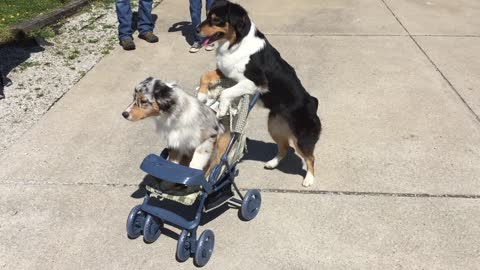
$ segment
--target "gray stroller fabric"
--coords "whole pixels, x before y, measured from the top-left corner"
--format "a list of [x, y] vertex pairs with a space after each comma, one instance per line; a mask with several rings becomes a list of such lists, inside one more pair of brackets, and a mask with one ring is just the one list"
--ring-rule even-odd
[[[254, 95], [244, 95], [232, 101], [227, 114], [220, 119], [226, 130], [226, 132], [236, 133], [240, 134], [233, 146], [228, 158], [229, 164], [232, 164], [239, 161], [243, 156], [246, 150], [246, 135], [248, 112], [249, 105]], [[234, 81], [227, 79], [223, 79], [220, 83], [212, 87], [209, 92], [209, 100], [206, 104], [211, 104], [212, 109], [216, 110], [218, 104], [216, 103], [220, 95], [223, 90], [234, 85]]]

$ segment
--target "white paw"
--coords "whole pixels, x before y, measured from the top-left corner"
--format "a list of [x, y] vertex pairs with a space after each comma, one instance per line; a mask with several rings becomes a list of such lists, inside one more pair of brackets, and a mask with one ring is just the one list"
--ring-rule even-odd
[[226, 115], [228, 111], [230, 104], [230, 100], [226, 99], [220, 99], [220, 102], [219, 107], [217, 112], [217, 116], [218, 118]]
[[208, 95], [203, 93], [197, 93], [197, 99], [203, 103], [206, 103], [208, 99]]
[[314, 182], [314, 177], [311, 173], [307, 172], [307, 174], [303, 181], [302, 185], [305, 187], [307, 187], [311, 186]]
[[279, 163], [279, 161], [277, 157], [273, 158], [273, 159], [269, 161], [264, 164], [264, 167], [268, 169], [273, 169], [277, 167]]

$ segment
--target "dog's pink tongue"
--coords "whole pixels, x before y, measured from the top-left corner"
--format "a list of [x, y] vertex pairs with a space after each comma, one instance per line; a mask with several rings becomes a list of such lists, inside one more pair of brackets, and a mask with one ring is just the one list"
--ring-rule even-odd
[[211, 38], [205, 38], [202, 42], [202, 44], [201, 42], [202, 47], [207, 45], [210, 39]]

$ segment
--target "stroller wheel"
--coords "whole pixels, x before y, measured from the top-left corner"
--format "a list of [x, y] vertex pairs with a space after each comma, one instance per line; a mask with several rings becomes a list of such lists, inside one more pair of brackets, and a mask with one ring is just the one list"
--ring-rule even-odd
[[212, 231], [210, 230], [205, 230], [200, 236], [199, 240], [198, 240], [195, 252], [194, 259], [194, 264], [198, 267], [202, 267], [207, 264], [213, 252], [214, 246], [214, 235]]
[[128, 216], [127, 221], [126, 227], [127, 231], [127, 234], [130, 239], [134, 239], [140, 236], [145, 222], [145, 214], [144, 212], [140, 210], [142, 205], [138, 205], [133, 208]]
[[189, 232], [186, 230], [182, 230], [177, 243], [176, 256], [177, 260], [180, 262], [185, 262], [190, 257], [191, 249], [191, 244], [190, 240], [191, 236], [189, 236]]
[[241, 218], [246, 221], [249, 221], [256, 217], [260, 209], [261, 205], [261, 195], [259, 191], [255, 189], [252, 189], [247, 191], [246, 195], [245, 195], [240, 209], [240, 213], [239, 213]]
[[163, 228], [163, 222], [158, 218], [151, 215], [147, 215], [145, 222], [145, 224], [143, 230], [144, 241], [147, 243], [152, 243], [156, 241], [159, 237], [161, 233], [161, 229]]

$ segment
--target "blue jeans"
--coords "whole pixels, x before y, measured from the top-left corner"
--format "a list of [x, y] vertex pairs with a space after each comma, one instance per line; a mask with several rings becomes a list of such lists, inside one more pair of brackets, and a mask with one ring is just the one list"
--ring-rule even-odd
[[[199, 42], [201, 41], [201, 37], [197, 36], [195, 28], [201, 23], [202, 0], [189, 0], [190, 4], [190, 14], [192, 22], [193, 31], [194, 35], [194, 41]], [[208, 13], [215, 0], [206, 0], [206, 12]]]
[[[132, 12], [130, 2], [130, 0], [116, 0], [116, 11], [119, 24], [118, 29], [119, 35], [119, 39], [123, 39], [128, 37], [132, 37], [133, 32], [132, 29]], [[138, 17], [138, 23], [137, 28], [140, 34], [153, 31], [153, 27], [152, 8], [153, 0], [139, 0]]]

